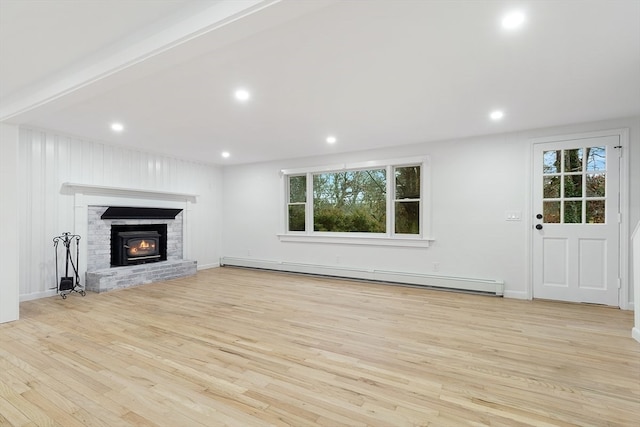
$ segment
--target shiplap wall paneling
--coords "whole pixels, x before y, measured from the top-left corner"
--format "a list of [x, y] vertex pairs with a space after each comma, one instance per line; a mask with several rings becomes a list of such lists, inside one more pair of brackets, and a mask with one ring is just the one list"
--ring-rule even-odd
[[203, 266], [215, 266], [220, 255], [219, 251], [221, 174], [219, 168], [212, 166], [134, 150], [57, 134], [48, 130], [22, 128], [20, 132], [19, 157], [19, 177], [21, 184], [21, 191], [19, 195], [20, 265], [20, 294], [23, 300], [54, 294], [56, 286], [53, 237], [67, 231], [74, 232], [74, 195], [61, 192], [63, 182], [71, 182], [91, 185], [198, 194], [198, 202], [193, 204], [191, 215], [193, 221], [189, 228], [187, 239], [192, 245], [187, 252]]

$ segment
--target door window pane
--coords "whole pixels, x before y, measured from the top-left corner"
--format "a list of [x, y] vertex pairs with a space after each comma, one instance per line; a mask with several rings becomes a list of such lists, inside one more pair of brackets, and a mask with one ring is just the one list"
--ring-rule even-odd
[[582, 175], [566, 175], [564, 181], [564, 197], [570, 198], [577, 197], [582, 197]]
[[564, 223], [582, 223], [582, 201], [564, 201]]
[[545, 151], [543, 154], [543, 173], [556, 173], [560, 172], [560, 167], [561, 151]]
[[606, 170], [606, 147], [589, 147], [587, 150], [586, 171], [602, 171]]
[[586, 223], [605, 223], [605, 200], [590, 200], [586, 202]]
[[600, 224], [605, 222], [605, 211], [607, 191], [606, 162], [607, 146], [597, 146], [548, 151], [543, 151], [543, 181], [542, 186], [543, 223], [586, 224]]
[[395, 233], [408, 234], [419, 234], [419, 221], [420, 201], [411, 201], [409, 202], [395, 202]]
[[586, 174], [586, 197], [605, 197], [606, 179], [605, 174]]
[[583, 148], [576, 149], [564, 150], [564, 172], [582, 172]]
[[560, 198], [560, 176], [546, 176], [542, 178], [544, 182], [543, 185], [543, 198]]
[[543, 204], [543, 223], [560, 223], [560, 201], [545, 201]]

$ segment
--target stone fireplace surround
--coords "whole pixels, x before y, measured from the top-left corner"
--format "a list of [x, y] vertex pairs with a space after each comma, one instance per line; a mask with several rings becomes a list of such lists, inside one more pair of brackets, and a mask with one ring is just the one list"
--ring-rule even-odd
[[110, 268], [110, 249], [111, 225], [134, 225], [167, 224], [167, 261], [182, 259], [183, 247], [182, 248], [183, 232], [182, 211], [176, 216], [174, 220], [164, 219], [124, 219], [102, 220], [101, 216], [106, 210], [108, 206], [88, 206], [87, 254], [87, 272]]
[[[81, 235], [86, 244], [82, 245], [79, 264], [80, 276], [85, 278], [86, 289], [90, 291], [102, 292], [196, 274], [197, 264], [195, 260], [188, 260], [189, 249], [187, 235], [189, 215], [192, 203], [196, 202], [197, 195], [191, 194], [72, 183], [62, 183], [61, 193], [74, 196], [74, 231]], [[167, 241], [167, 260], [153, 263], [110, 268], [110, 227], [111, 223], [131, 224], [146, 223], [166, 223], [168, 232]], [[101, 220], [100, 215], [110, 206], [164, 208], [178, 208], [183, 210], [174, 220]]]
[[[86, 289], [91, 291], [102, 292], [195, 274], [196, 270], [196, 261], [182, 260], [183, 248], [183, 212], [179, 213], [174, 219], [101, 219], [101, 215], [106, 211], [107, 206], [88, 206], [87, 211], [88, 222], [87, 237], [87, 260]], [[110, 249], [111, 225], [142, 225], [145, 224], [167, 224], [167, 260], [159, 262], [120, 267], [111, 267]]]

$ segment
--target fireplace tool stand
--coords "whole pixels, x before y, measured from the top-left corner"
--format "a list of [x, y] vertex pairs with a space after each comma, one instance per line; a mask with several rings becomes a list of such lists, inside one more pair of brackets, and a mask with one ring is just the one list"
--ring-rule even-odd
[[[78, 272], [79, 246], [80, 236], [66, 232], [61, 235], [53, 238], [55, 254], [56, 276], [56, 281], [58, 284], [57, 293], [65, 300], [70, 292], [77, 292], [84, 297], [86, 295], [84, 287], [81, 286]], [[58, 263], [58, 246], [61, 242], [65, 249], [65, 275], [62, 277], [59, 276]], [[73, 275], [69, 276], [69, 268], [71, 265]], [[75, 263], [72, 249], [75, 245]]]

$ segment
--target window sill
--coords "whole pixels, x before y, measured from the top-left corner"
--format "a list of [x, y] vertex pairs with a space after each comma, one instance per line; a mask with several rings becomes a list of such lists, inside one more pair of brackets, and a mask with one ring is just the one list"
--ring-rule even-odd
[[320, 244], [334, 244], [355, 245], [378, 246], [403, 247], [410, 247], [425, 248], [430, 246], [430, 243], [435, 240], [431, 238], [395, 238], [384, 236], [342, 236], [295, 234], [278, 234], [278, 238], [282, 242], [313, 243]]

